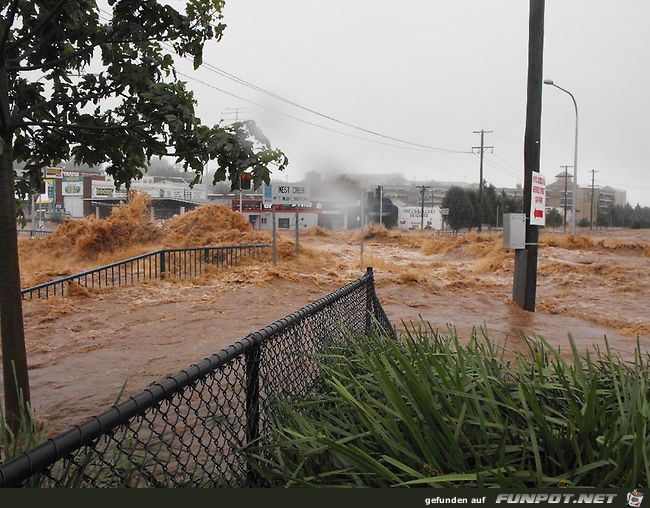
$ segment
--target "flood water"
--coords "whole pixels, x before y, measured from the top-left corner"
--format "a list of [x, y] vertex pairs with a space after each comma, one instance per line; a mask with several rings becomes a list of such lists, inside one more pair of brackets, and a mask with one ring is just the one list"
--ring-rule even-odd
[[452, 328], [465, 341], [475, 328], [484, 327], [493, 339], [505, 342], [514, 350], [526, 347], [521, 335], [540, 336], [566, 351], [569, 333], [583, 351], [603, 344], [606, 336], [613, 350], [630, 359], [638, 339], [642, 348], [650, 352], [650, 314], [647, 303], [650, 293], [650, 232], [623, 231], [593, 235], [583, 247], [562, 245], [565, 239], [550, 236], [540, 249], [536, 313], [525, 312], [511, 302], [513, 253], [503, 252], [498, 235], [440, 237], [433, 233], [395, 233], [377, 230], [365, 240], [364, 261], [360, 260], [358, 237], [353, 233], [320, 233], [302, 237], [303, 254], [298, 261], [285, 255], [276, 269], [266, 260], [189, 281], [160, 281], [124, 288], [108, 289], [70, 298], [26, 303], [24, 309], [33, 406], [38, 418], [46, 421], [52, 433], [107, 409], [126, 382], [125, 395], [137, 393], [149, 383], [173, 374], [362, 275], [368, 265], [374, 266], [379, 297], [391, 321], [397, 324], [426, 322], [445, 333]]

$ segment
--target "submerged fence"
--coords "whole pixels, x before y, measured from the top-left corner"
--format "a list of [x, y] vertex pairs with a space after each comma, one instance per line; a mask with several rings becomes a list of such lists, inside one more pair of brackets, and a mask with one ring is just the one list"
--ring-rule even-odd
[[272, 246], [268, 244], [167, 249], [160, 250], [61, 278], [21, 290], [23, 300], [41, 299], [53, 296], [65, 296], [69, 291], [72, 282], [87, 288], [122, 286], [166, 277], [191, 278], [199, 275], [204, 272], [206, 267], [228, 268], [236, 265], [244, 258], [256, 258]]
[[378, 331], [392, 333], [390, 324], [376, 296], [372, 268], [364, 276], [352, 283], [253, 334], [174, 376], [153, 384], [143, 391], [107, 411], [0, 466], [0, 486], [85, 487], [107, 487], [252, 486], [258, 484], [245, 454], [245, 446], [265, 435], [268, 419], [278, 409], [278, 401], [303, 397], [321, 380], [319, 369], [313, 358], [326, 344], [350, 337], [360, 338]]
[[23, 229], [17, 229], [17, 236], [26, 236], [30, 238], [37, 238], [46, 237], [52, 234], [52, 231], [46, 230]]

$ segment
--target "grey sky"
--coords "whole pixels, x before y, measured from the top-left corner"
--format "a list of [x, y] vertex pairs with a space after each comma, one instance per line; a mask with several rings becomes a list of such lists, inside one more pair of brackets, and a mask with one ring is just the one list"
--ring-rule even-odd
[[[416, 143], [467, 152], [480, 141], [474, 130], [492, 130], [485, 142], [496, 147], [485, 166], [485, 178], [498, 186], [511, 186], [522, 181], [523, 142], [525, 115], [528, 30], [528, 0], [399, 0], [227, 0], [225, 12], [226, 33], [220, 43], [209, 43], [204, 61], [290, 100], [346, 122]], [[650, 46], [650, 1], [546, 0], [544, 75], [575, 94], [580, 112], [579, 185], [590, 183], [590, 169], [597, 169], [596, 184], [625, 188], [630, 204], [650, 205], [647, 142], [650, 131], [650, 60], [647, 53]], [[227, 108], [247, 108], [243, 116], [257, 120], [274, 145], [284, 149], [290, 159], [288, 179], [301, 178], [307, 171], [338, 172], [404, 173], [408, 178], [478, 182], [478, 156], [413, 150], [372, 143], [335, 133], [271, 113], [189, 79], [189, 86], [196, 92], [202, 121], [215, 124]], [[551, 181], [562, 165], [573, 163], [574, 111], [570, 96], [546, 85], [543, 97], [541, 170]], [[333, 129], [384, 143], [401, 145], [324, 119], [236, 83], [204, 68], [194, 72], [188, 63], [178, 61], [179, 70], [212, 85], [296, 117]]]

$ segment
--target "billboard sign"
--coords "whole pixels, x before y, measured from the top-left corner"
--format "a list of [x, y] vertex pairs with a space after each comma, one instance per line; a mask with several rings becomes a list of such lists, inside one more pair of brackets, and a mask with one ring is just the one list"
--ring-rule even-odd
[[64, 176], [62, 184], [62, 192], [63, 196], [83, 196], [83, 177], [79, 176]]
[[546, 204], [546, 190], [545, 177], [537, 172], [532, 172], [531, 201], [529, 220], [530, 225], [541, 226], [545, 226]]
[[44, 178], [49, 179], [55, 178], [56, 179], [61, 179], [63, 175], [63, 170], [60, 168], [46, 167], [44, 173]]

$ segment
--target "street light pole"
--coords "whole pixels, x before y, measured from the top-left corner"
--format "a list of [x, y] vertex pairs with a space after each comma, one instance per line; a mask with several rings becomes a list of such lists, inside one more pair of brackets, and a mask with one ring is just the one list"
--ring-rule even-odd
[[565, 89], [557, 85], [552, 80], [544, 80], [544, 84], [553, 86], [566, 93], [570, 96], [574, 104], [576, 120], [575, 123], [574, 159], [574, 171], [573, 192], [572, 209], [571, 232], [572, 236], [576, 234], [576, 213], [577, 191], [577, 180], [578, 158], [578, 109], [576, 100], [572, 93]]

